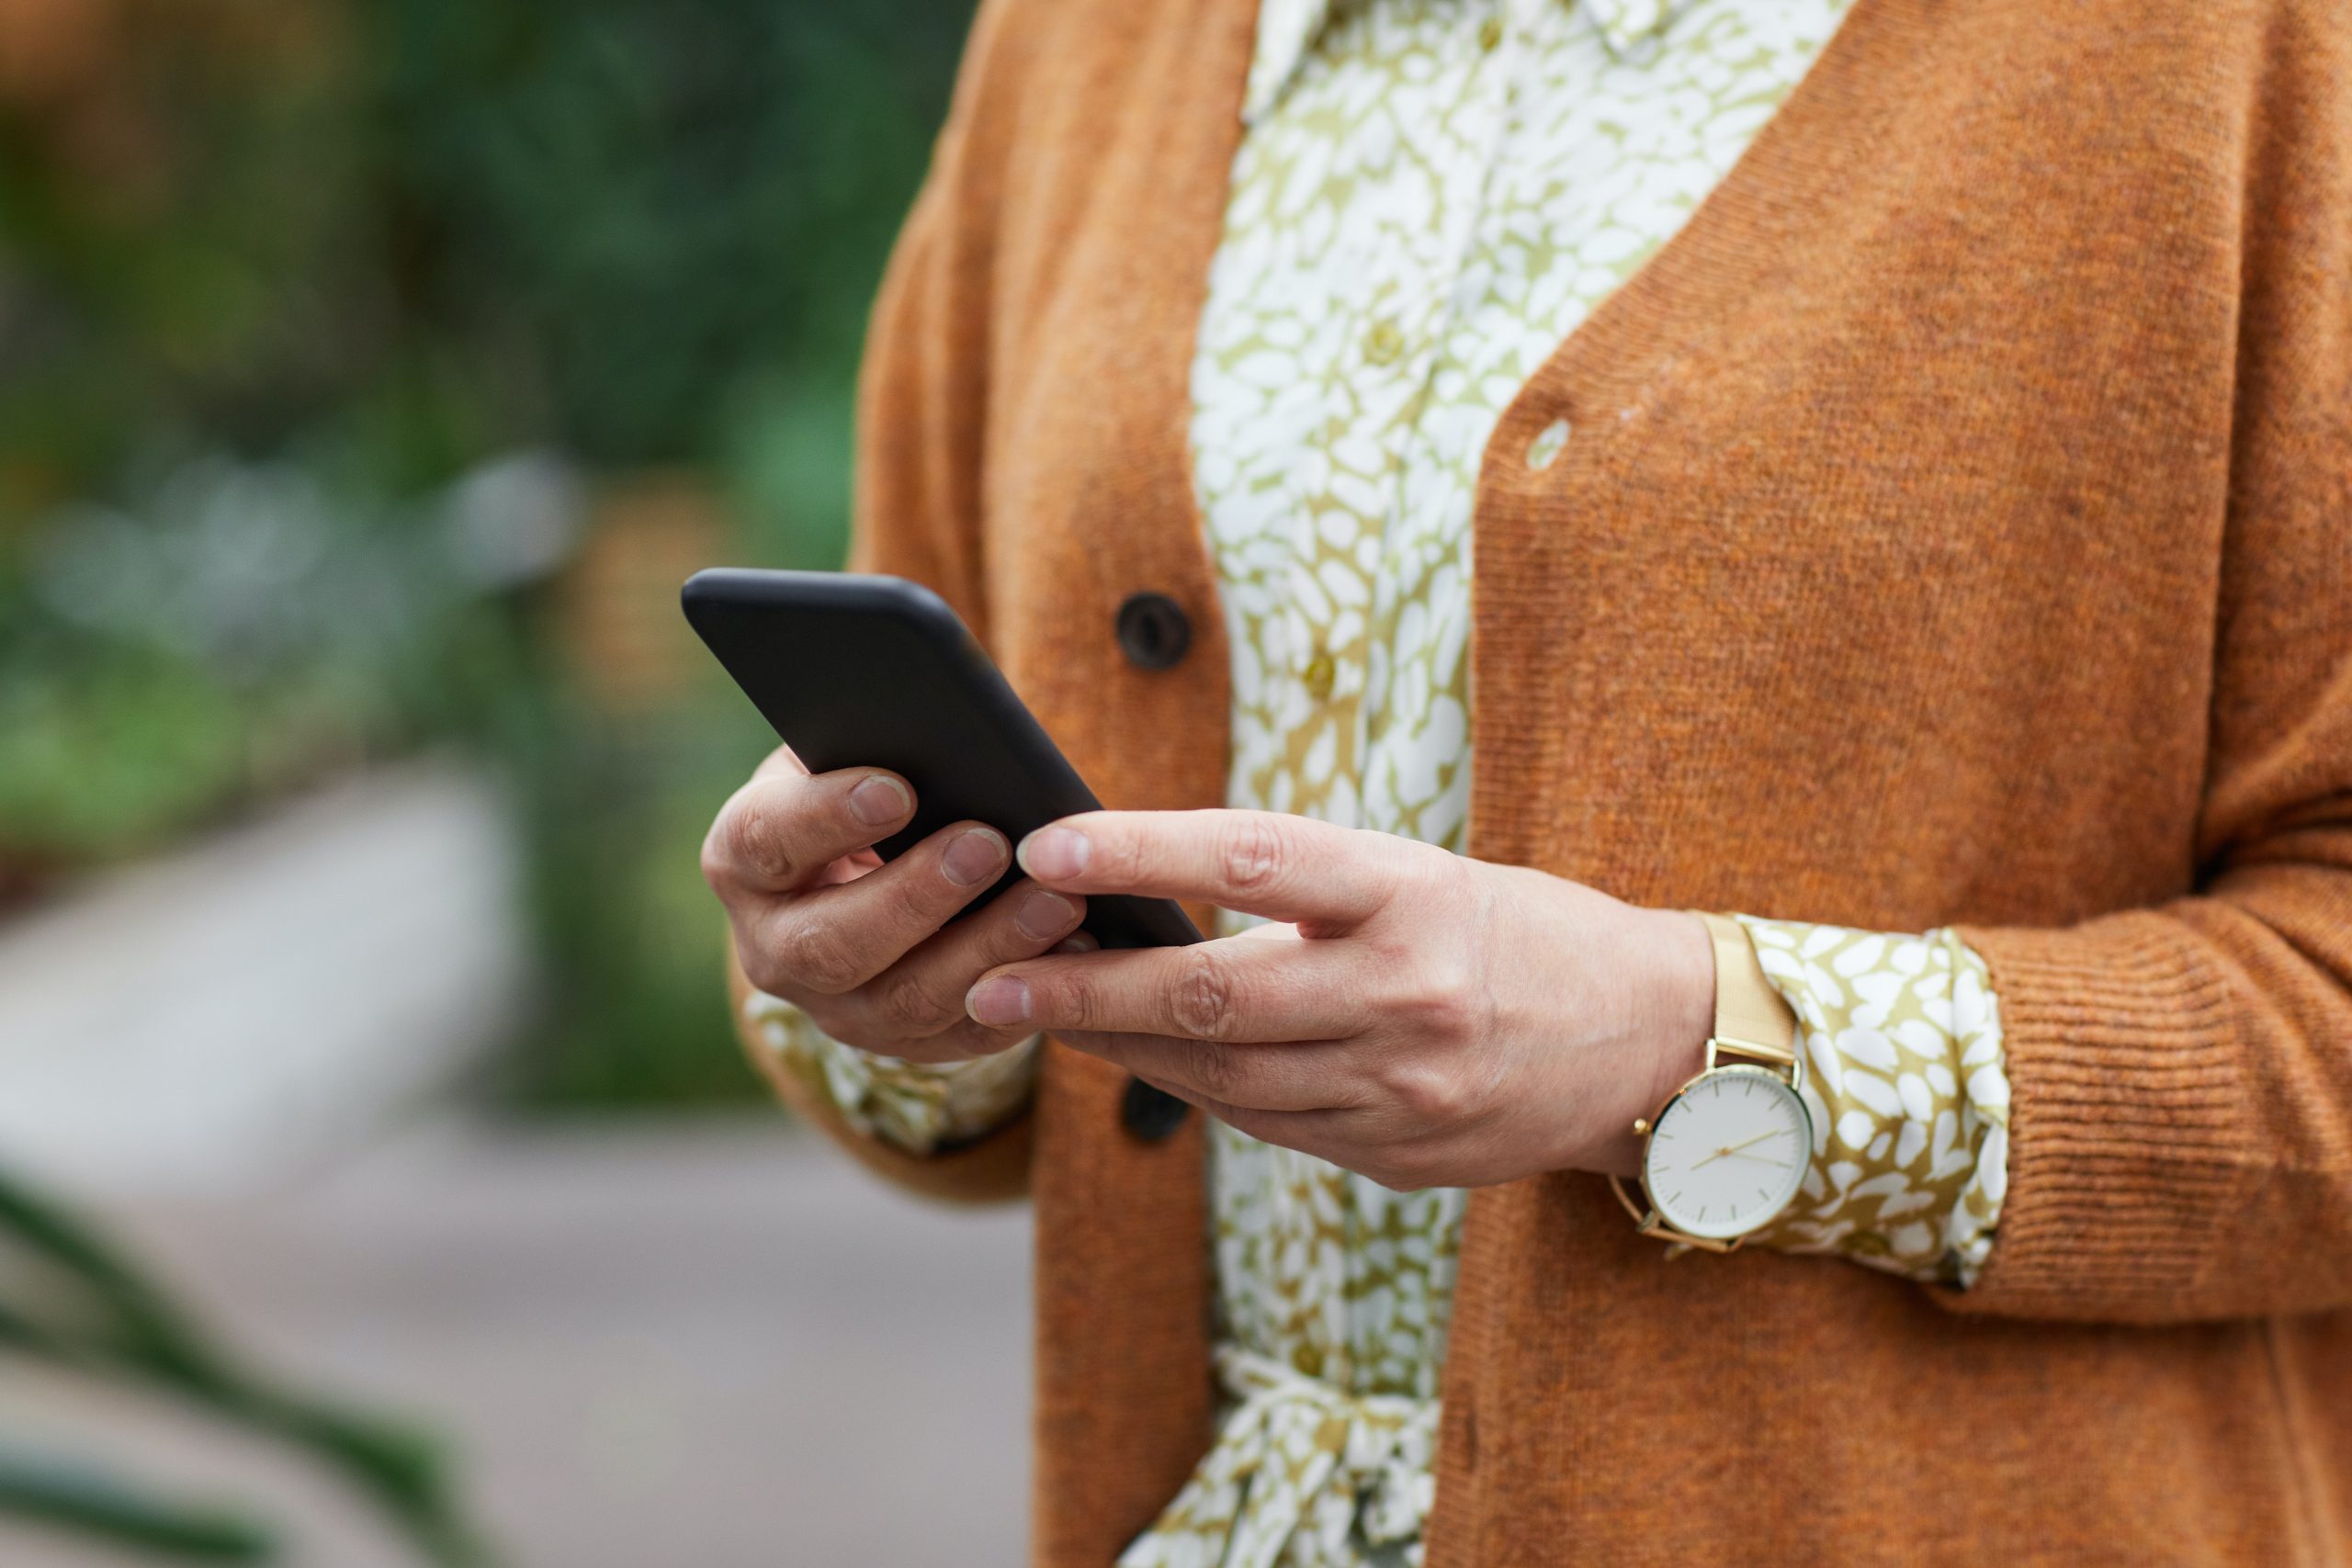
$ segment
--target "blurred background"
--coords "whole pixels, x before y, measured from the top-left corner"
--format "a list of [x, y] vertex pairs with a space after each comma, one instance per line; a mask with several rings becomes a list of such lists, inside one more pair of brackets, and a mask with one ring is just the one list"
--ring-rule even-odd
[[846, 526], [851, 389], [868, 303], [944, 105], [969, 0], [0, 0], [0, 1562], [686, 1563], [1010, 1562], [1022, 1551], [1025, 1220], [924, 1211], [857, 1179], [768, 1108], [734, 1048], [718, 968], [721, 927], [695, 861], [707, 818], [772, 739], [682, 627], [675, 587], [700, 565], [835, 566]]

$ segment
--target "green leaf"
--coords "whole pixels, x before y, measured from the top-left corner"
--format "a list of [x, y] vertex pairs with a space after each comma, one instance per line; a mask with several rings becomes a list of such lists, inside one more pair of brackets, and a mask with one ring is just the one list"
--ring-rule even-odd
[[203, 1562], [263, 1563], [277, 1557], [277, 1538], [266, 1526], [242, 1508], [211, 1502], [161, 1497], [137, 1489], [107, 1474], [62, 1460], [0, 1448], [0, 1511], [179, 1560]]
[[21, 1179], [0, 1172], [0, 1240], [12, 1241], [77, 1288], [77, 1307], [65, 1311], [0, 1298], [0, 1346], [136, 1385], [151, 1386], [254, 1432], [278, 1439], [334, 1471], [367, 1496], [425, 1560], [445, 1568], [480, 1568], [492, 1561], [487, 1548], [460, 1510], [442, 1449], [427, 1436], [404, 1425], [295, 1392], [249, 1370], [210, 1338], [197, 1320], [94, 1225]]

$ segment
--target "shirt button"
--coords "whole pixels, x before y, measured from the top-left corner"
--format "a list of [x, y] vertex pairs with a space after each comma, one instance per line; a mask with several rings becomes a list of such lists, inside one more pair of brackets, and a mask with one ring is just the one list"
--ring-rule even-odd
[[1569, 438], [1570, 427], [1566, 420], [1558, 418], [1546, 426], [1532, 439], [1526, 451], [1526, 462], [1529, 468], [1539, 471], [1547, 468], [1557, 458]]
[[1477, 44], [1482, 52], [1491, 52], [1498, 47], [1503, 36], [1504, 27], [1499, 17], [1490, 15], [1481, 21], [1476, 31]]
[[1159, 1143], [1174, 1134], [1188, 1117], [1189, 1104], [1136, 1077], [1130, 1078], [1123, 1094], [1120, 1108], [1120, 1122], [1129, 1134], [1144, 1143]]
[[1317, 651], [1302, 671], [1302, 680], [1310, 696], [1317, 704], [1328, 702], [1335, 686], [1337, 664], [1329, 651]]
[[1402, 355], [1405, 347], [1404, 333], [1393, 320], [1384, 318], [1372, 326], [1365, 337], [1363, 350], [1366, 358], [1372, 365], [1384, 367], [1393, 364]]
[[1145, 671], [1165, 671], [1181, 661], [1188, 649], [1191, 636], [1188, 617], [1175, 601], [1165, 594], [1147, 592], [1131, 595], [1117, 608], [1114, 630], [1120, 649], [1131, 664]]

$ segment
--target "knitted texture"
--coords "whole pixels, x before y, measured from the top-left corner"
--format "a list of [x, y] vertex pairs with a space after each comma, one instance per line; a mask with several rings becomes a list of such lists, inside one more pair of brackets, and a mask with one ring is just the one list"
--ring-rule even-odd
[[[1954, 923], [1992, 968], [2013, 1089], [2009, 1190], [1990, 1266], [1963, 1298], [1835, 1262], [1753, 1252], [1668, 1261], [1589, 1177], [1562, 1173], [1475, 1194], [1464, 1244], [1427, 1559], [1436, 1568], [1588, 1562], [2342, 1562], [2352, 1550], [2352, 10], [2338, 0], [1859, 0], [1813, 71], [1690, 224], [1583, 324], [1519, 394], [1487, 447], [1476, 514], [1472, 853], [1579, 879], [1635, 900], [1908, 931]], [[1187, 376], [1251, 51], [1251, 0], [989, 0], [929, 181], [883, 289], [864, 385], [857, 566], [922, 579], [955, 603], [1106, 802], [1137, 809], [1214, 806], [1224, 790], [1227, 654], [1189, 474]], [[1155, 1144], [1122, 1129], [1119, 1071], [1049, 1043], [1033, 1115], [1017, 1130], [1038, 1215], [1035, 1556], [1050, 1568], [1100, 1568], [1169, 1502], [1211, 1437], [1199, 1121]], [[1117, 605], [1138, 591], [1174, 598], [1194, 635], [1176, 669], [1133, 667], [1112, 636]], [[976, 1190], [1001, 1189], [1011, 1166], [987, 1145], [950, 1156]]]

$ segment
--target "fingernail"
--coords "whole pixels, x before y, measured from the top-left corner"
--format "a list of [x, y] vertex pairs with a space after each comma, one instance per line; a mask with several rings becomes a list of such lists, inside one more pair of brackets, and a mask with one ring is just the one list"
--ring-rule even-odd
[[1026, 895], [1015, 917], [1016, 927], [1024, 935], [1035, 940], [1046, 940], [1068, 928], [1075, 912], [1073, 906], [1067, 900], [1053, 893], [1038, 890]]
[[967, 830], [949, 845], [942, 858], [942, 871], [949, 881], [960, 886], [971, 886], [994, 876], [1005, 862], [1005, 840], [991, 829], [977, 828]]
[[910, 795], [902, 784], [888, 777], [876, 775], [869, 777], [853, 788], [847, 798], [851, 812], [860, 823], [871, 827], [882, 827], [897, 820], [907, 813], [911, 805]]
[[975, 1021], [992, 1027], [1019, 1023], [1029, 1019], [1032, 1008], [1030, 989], [1024, 982], [1013, 976], [998, 976], [978, 982], [967, 995], [967, 1011]]
[[1018, 852], [1022, 867], [1033, 876], [1046, 880], [1070, 878], [1083, 874], [1091, 857], [1091, 845], [1085, 835], [1067, 828], [1052, 827], [1030, 834], [1023, 840]]
[[1051, 951], [1057, 953], [1084, 953], [1098, 951], [1100, 942], [1090, 933], [1080, 931], [1057, 943]]

